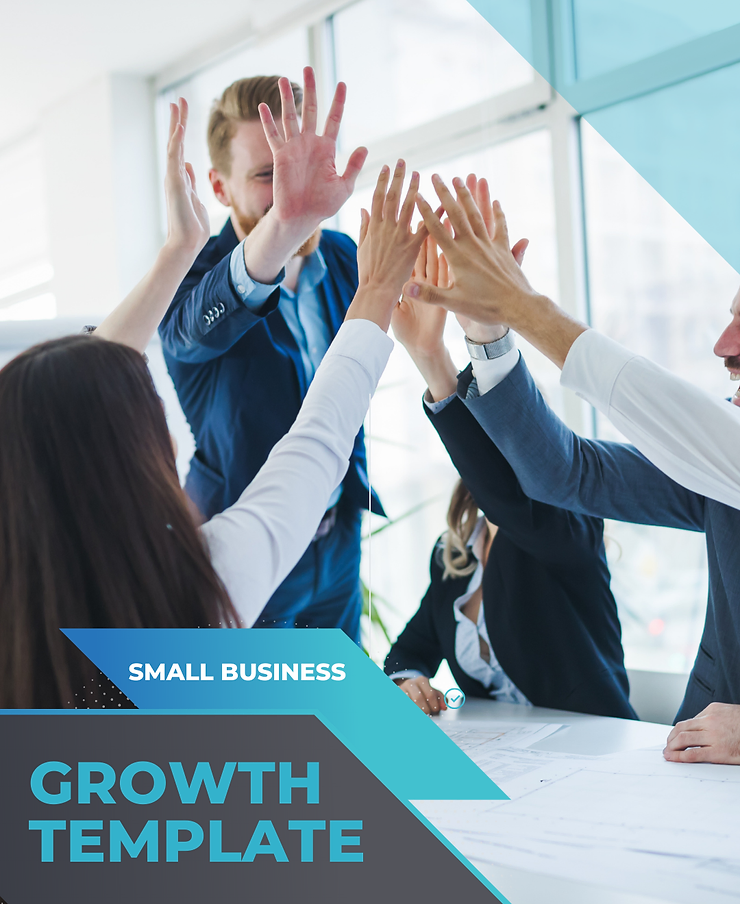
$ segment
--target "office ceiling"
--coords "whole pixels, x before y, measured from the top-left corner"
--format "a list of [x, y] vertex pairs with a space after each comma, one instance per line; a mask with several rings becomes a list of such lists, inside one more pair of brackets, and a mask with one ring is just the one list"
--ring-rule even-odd
[[124, 3], [102, 0], [3, 0], [0, 33], [0, 149], [31, 130], [45, 109], [81, 85], [108, 71], [153, 76], [204, 45], [217, 46], [231, 35], [247, 36], [250, 29], [280, 18], [297, 8], [310, 5], [304, 0], [128, 0]]

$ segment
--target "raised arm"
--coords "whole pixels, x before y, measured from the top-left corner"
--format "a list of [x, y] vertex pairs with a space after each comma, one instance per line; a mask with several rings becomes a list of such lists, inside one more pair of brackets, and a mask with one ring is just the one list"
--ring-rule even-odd
[[[446, 314], [444, 307], [431, 305], [410, 296], [405, 291], [400, 303], [394, 311], [392, 323], [395, 335], [404, 346], [427, 383], [431, 402], [439, 402], [455, 393], [457, 386], [457, 370], [444, 343], [444, 333]], [[424, 290], [449, 289], [456, 282], [444, 254], [439, 254], [436, 241], [430, 234], [421, 249], [414, 268], [411, 285], [423, 286]], [[467, 180], [467, 185], [480, 207], [484, 229], [493, 236], [495, 225], [487, 182], [471, 174]], [[466, 338], [474, 343], [491, 342], [503, 337], [508, 330], [506, 326], [498, 325], [484, 327], [458, 315], [458, 320], [465, 331]], [[487, 362], [488, 368], [502, 376], [509, 372], [518, 355], [508, 355], [495, 363]], [[516, 266], [520, 268], [529, 243], [528, 239], [521, 239], [511, 249], [510, 255]], [[452, 224], [448, 218], [443, 224], [448, 234], [452, 235]]]
[[184, 143], [188, 109], [186, 101], [181, 97], [178, 104], [170, 104], [170, 119], [165, 186], [168, 227], [167, 239], [153, 266], [143, 279], [105, 319], [96, 330], [97, 337], [126, 344], [143, 353], [154, 335], [180, 284], [208, 239], [209, 233], [209, 221], [207, 211], [196, 193], [194, 173], [191, 164], [184, 161]]
[[518, 546], [548, 566], [572, 568], [577, 559], [591, 558], [600, 551], [603, 537], [603, 523], [600, 518], [579, 514], [562, 507], [534, 500], [525, 493], [511, 465], [459, 398], [455, 398], [435, 414], [425, 405], [428, 416], [437, 431], [462, 479], [488, 520], [492, 522]]
[[705, 392], [650, 361], [633, 353], [594, 330], [588, 330], [576, 339], [566, 358], [561, 383], [574, 391], [604, 414], [662, 471], [687, 488], [718, 501], [740, 509], [740, 463], [732, 453], [740, 443], [740, 408]]
[[[258, 110], [273, 159], [273, 202], [270, 209], [232, 254], [242, 256], [232, 269], [232, 258], [199, 261], [185, 280], [164, 320], [160, 331], [164, 348], [175, 359], [190, 363], [206, 361], [220, 356], [277, 305], [277, 286], [284, 277], [283, 268], [325, 219], [334, 216], [350, 195], [367, 155], [366, 148], [358, 148], [351, 154], [344, 172], [340, 175], [336, 168], [336, 143], [344, 109], [346, 85], [338, 84], [323, 134], [317, 134], [317, 95], [314, 71], [308, 66], [304, 70], [303, 121], [298, 118], [290, 82], [286, 77], [279, 80], [282, 110], [281, 124], [276, 124], [267, 105], [261, 104]], [[235, 270], [244, 274], [235, 285], [232, 275]]]
[[343, 324], [316, 373], [294, 426], [272, 450], [264, 466], [235, 504], [202, 527], [216, 568], [245, 626], [252, 625], [274, 591], [297, 562], [313, 537], [330, 496], [346, 472], [354, 441], [393, 344], [385, 334], [404, 282], [408, 279], [426, 231], [412, 232], [410, 226], [419, 174], [413, 173], [410, 189], [398, 214], [405, 167], [400, 160], [391, 182], [387, 166], [381, 171], [370, 214], [363, 212], [358, 258], [360, 285]]
[[244, 257], [247, 270], [252, 278], [261, 282], [271, 282], [288, 261], [324, 220], [335, 215], [352, 193], [357, 178], [367, 156], [367, 148], [359, 147], [350, 156], [343, 174], [336, 170], [336, 144], [346, 97], [346, 84], [338, 83], [322, 135], [317, 134], [317, 95], [315, 77], [312, 67], [305, 67], [304, 72], [304, 97], [301, 121], [298, 117], [290, 82], [286, 77], [279, 80], [282, 110], [281, 129], [275, 122], [268, 106], [261, 103], [259, 110], [262, 123], [273, 157], [273, 206], [244, 243]]
[[522, 358], [507, 377], [483, 395], [467, 398], [471, 374], [469, 370], [461, 375], [458, 391], [466, 406], [511, 465], [526, 495], [534, 499], [577, 512], [603, 518], [701, 531], [704, 527], [704, 497], [685, 489], [665, 475], [632, 446], [622, 443], [588, 440], [572, 432], [548, 406], [537, 389]]
[[426, 224], [448, 258], [456, 279], [448, 288], [437, 288], [416, 280], [405, 287], [405, 295], [450, 309], [489, 329], [508, 324], [564, 370], [562, 384], [576, 391], [611, 419], [650, 461], [685, 488], [736, 507], [740, 507], [740, 467], [732, 456], [725, 453], [740, 439], [740, 412], [663, 369], [631, 353], [570, 317], [549, 299], [535, 291], [511, 259], [506, 222], [499, 203], [493, 202], [494, 236], [488, 235], [476, 199], [461, 179], [454, 179], [455, 198], [439, 177], [434, 177], [435, 189], [454, 228], [454, 236], [445, 230], [437, 214], [422, 198], [418, 203]]

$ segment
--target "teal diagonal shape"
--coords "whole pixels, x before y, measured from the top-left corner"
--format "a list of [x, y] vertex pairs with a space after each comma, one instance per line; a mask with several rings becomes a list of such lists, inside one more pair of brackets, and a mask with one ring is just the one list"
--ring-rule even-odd
[[506, 795], [447, 737], [429, 716], [425, 716], [341, 630], [318, 630], [70, 629], [64, 632], [139, 708], [151, 710], [316, 714], [359, 760], [401, 800], [446, 799], [506, 799]]
[[735, 0], [589, 0], [469, 0], [474, 7], [735, 269], [740, 269], [740, 107], [740, 4]]

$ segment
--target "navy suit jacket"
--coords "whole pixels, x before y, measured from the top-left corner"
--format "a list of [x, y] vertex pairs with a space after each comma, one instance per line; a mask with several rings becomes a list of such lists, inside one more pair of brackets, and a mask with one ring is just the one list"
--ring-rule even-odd
[[[740, 547], [737, 541], [740, 530], [740, 511], [685, 489], [658, 469], [630, 444], [587, 440], [576, 435], [549, 409], [535, 386], [522, 359], [507, 378], [484, 396], [464, 402], [511, 464], [528, 496], [584, 514], [629, 522], [663, 526], [705, 532], [708, 556], [709, 594], [705, 625], [697, 656], [676, 721], [691, 718], [714, 701], [740, 705]], [[463, 374], [458, 391], [464, 396], [471, 374]]]
[[[230, 274], [230, 255], [239, 242], [229, 220], [219, 235], [210, 239], [185, 278], [159, 328], [165, 360], [197, 444], [185, 488], [206, 519], [232, 505], [255, 476], [275, 444], [287, 433], [296, 418], [308, 386], [299, 348], [278, 307], [278, 286], [257, 315], [247, 309], [232, 284]], [[358, 281], [355, 243], [345, 234], [324, 230], [319, 246], [327, 265], [327, 274], [317, 289], [324, 303], [332, 337], [337, 333], [356, 290]], [[363, 430], [359, 431], [343, 487], [343, 498], [357, 508], [368, 507], [368, 485]], [[383, 514], [379, 501], [373, 497], [373, 511]]]
[[[505, 672], [534, 705], [616, 717], [637, 718], [629, 703], [629, 687], [623, 660], [621, 630], [604, 552], [602, 520], [531, 500], [523, 491], [511, 466], [458, 398], [435, 415], [427, 411], [463, 481], [488, 519], [499, 527], [491, 547], [483, 577], [484, 616], [493, 651]], [[385, 665], [386, 674], [412, 668], [432, 677], [443, 658], [447, 659], [456, 682], [468, 696], [489, 697], [485, 687], [462, 670], [455, 657], [455, 622], [453, 601], [466, 592], [470, 577], [442, 579], [443, 569], [437, 549], [431, 559], [431, 584], [419, 608], [390, 652]]]

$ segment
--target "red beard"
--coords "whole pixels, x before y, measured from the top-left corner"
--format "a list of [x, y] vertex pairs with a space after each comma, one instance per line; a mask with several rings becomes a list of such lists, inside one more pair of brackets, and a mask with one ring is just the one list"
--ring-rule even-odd
[[[318, 227], [306, 241], [299, 247], [294, 256], [299, 257], [306, 257], [316, 251], [320, 243], [322, 228]], [[270, 208], [269, 207], [261, 217], [255, 217], [247, 216], [243, 214], [235, 208], [233, 208], [235, 216], [240, 227], [243, 231], [245, 235], [249, 235], [266, 214]]]

